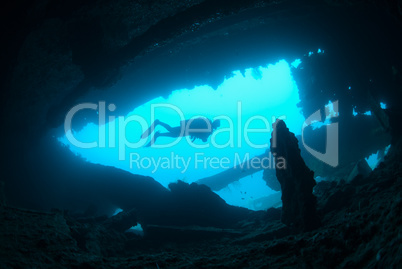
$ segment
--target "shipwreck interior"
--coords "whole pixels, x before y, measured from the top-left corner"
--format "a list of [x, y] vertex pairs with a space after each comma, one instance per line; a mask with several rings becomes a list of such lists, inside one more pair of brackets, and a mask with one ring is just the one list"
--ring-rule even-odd
[[170, 1], [166, 0], [90, 0], [86, 1], [18, 0], [5, 9], [1, 18], [6, 41], [1, 44], [2, 161], [0, 184], [0, 268], [398, 268], [402, 262], [402, 147], [401, 132], [402, 108], [402, 1], [396, 0], [213, 0]]

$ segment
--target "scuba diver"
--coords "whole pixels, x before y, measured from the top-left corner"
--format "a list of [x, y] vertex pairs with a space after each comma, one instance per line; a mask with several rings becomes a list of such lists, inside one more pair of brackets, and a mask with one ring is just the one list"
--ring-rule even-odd
[[162, 136], [175, 138], [180, 137], [190, 136], [193, 143], [196, 139], [200, 139], [204, 142], [206, 142], [208, 138], [213, 132], [216, 129], [220, 126], [220, 120], [214, 120], [213, 122], [206, 118], [201, 117], [188, 120], [184, 120], [180, 122], [180, 126], [173, 127], [159, 120], [155, 120], [153, 124], [141, 135], [141, 139], [148, 137], [153, 131], [158, 124], [163, 127], [169, 132], [160, 133], [162, 132], [156, 131], [150, 142], [144, 147], [149, 147], [154, 144], [157, 138]]

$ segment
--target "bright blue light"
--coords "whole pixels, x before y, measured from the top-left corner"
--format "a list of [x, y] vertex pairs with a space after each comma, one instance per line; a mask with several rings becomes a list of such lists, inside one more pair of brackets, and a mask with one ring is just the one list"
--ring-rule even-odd
[[328, 111], [328, 115], [325, 115], [325, 117], [324, 121], [316, 121], [312, 122], [311, 127], [314, 129], [312, 130], [318, 129], [324, 126], [326, 126], [332, 123], [331, 119], [339, 116], [339, 112], [335, 112], [333, 105], [333, 104], [330, 100], [326, 106], [325, 106]]
[[[383, 159], [388, 153], [389, 149], [390, 149], [391, 145], [389, 145], [383, 149], [378, 151], [375, 153], [370, 155], [369, 157], [365, 158], [369, 166], [374, 170], [377, 166]], [[380, 158], [380, 151], [383, 151], [383, 153]]]
[[[364, 114], [362, 115], [371, 116], [372, 114], [372, 112], [371, 111], [367, 111], [361, 114]], [[355, 110], [355, 106], [353, 109], [353, 115], [356, 116], [359, 114], [359, 112], [358, 114]]]
[[387, 105], [385, 103], [381, 102], [380, 105], [382, 109], [386, 109], [387, 107]]
[[384, 155], [387, 155], [391, 147], [391, 145], [389, 145], [385, 148]]
[[[202, 178], [214, 175], [227, 169], [196, 165], [195, 155], [200, 153], [204, 157], [228, 158], [234, 163], [236, 154], [242, 159], [246, 153], [252, 157], [262, 154], [269, 146], [262, 148], [255, 148], [249, 145], [242, 133], [248, 120], [254, 116], [261, 116], [269, 122], [267, 127], [261, 119], [249, 122], [252, 128], [271, 128], [275, 118], [284, 118], [289, 129], [297, 135], [300, 134], [304, 118], [296, 104], [300, 102], [297, 86], [292, 77], [290, 65], [284, 60], [262, 67], [246, 69], [244, 72], [234, 71], [232, 77], [228, 78], [215, 90], [207, 85], [198, 86], [192, 89], [184, 89], [173, 91], [167, 99], [160, 97], [152, 100], [136, 108], [126, 116], [137, 115], [142, 117], [150, 124], [151, 106], [163, 103], [177, 106], [187, 119], [200, 115], [212, 119], [223, 114], [235, 124], [231, 126], [229, 121], [221, 119], [221, 126], [216, 132], [216, 142], [221, 145], [231, 138], [230, 132], [224, 132], [225, 128], [233, 127], [234, 143], [230, 146], [221, 149], [210, 146], [202, 150], [191, 147], [184, 138], [175, 146], [163, 149], [142, 147], [135, 149], [126, 148], [125, 161], [118, 161], [119, 149], [108, 144], [105, 148], [82, 149], [74, 146], [64, 137], [58, 139], [63, 143], [69, 145], [71, 150], [90, 162], [119, 168], [135, 174], [150, 176], [165, 186], [180, 179], [186, 182], [190, 183]], [[262, 175], [257, 173], [234, 183], [237, 188], [227, 187], [219, 192], [228, 203], [253, 209], [253, 202], [244, 199], [254, 200], [273, 193], [261, 179]], [[176, 111], [166, 108], [159, 108], [155, 113], [156, 118], [174, 127], [179, 125], [180, 119]], [[74, 135], [80, 141], [90, 142], [98, 140], [98, 126], [94, 124], [88, 124], [79, 132]], [[125, 133], [128, 140], [133, 143], [138, 141], [143, 131], [137, 122], [128, 123]], [[260, 145], [269, 143], [271, 133], [249, 133], [249, 140], [254, 144]], [[156, 163], [159, 159], [161, 165], [164, 159], [174, 159], [177, 155], [190, 163], [186, 168], [184, 162], [172, 163], [168, 166], [156, 168]], [[110, 130], [119, 130], [118, 123], [113, 121], [106, 124], [106, 141], [109, 141]], [[130, 154], [137, 154], [141, 160], [149, 159], [139, 166], [134, 165], [130, 166]], [[174, 141], [174, 138], [162, 137], [156, 142], [165, 144]], [[247, 198], [242, 194], [237, 190], [247, 190]], [[156, 130], [165, 132], [162, 126], [158, 126]], [[118, 145], [118, 134], [114, 143]], [[155, 159], [155, 163], [150, 162]]]
[[131, 233], [135, 234], [139, 236], [144, 236], [144, 232], [142, 227], [141, 224], [138, 223], [136, 226], [133, 226], [126, 231], [126, 233]]
[[121, 212], [123, 212], [123, 210], [119, 208], [117, 208], [113, 214], [113, 216], [114, 216], [120, 213]]
[[366, 160], [371, 169], [375, 169], [376, 165], [377, 167], [378, 161], [378, 153], [379, 152], [375, 153], [366, 158]]
[[302, 63], [301, 59], [297, 59], [291, 63], [291, 66], [295, 68], [299, 68], [297, 67]]

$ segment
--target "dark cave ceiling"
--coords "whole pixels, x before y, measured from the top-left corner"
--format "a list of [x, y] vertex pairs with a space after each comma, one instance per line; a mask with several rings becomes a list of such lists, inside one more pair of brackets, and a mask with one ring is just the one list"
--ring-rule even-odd
[[[142, 102], [159, 95], [167, 95], [176, 87], [191, 87], [200, 83], [216, 86], [233, 70], [265, 64], [282, 58], [295, 59], [310, 50], [322, 47], [333, 53], [330, 60], [335, 61], [334, 68], [344, 71], [337, 76], [353, 73], [357, 74], [342, 79], [346, 81], [360, 81], [361, 88], [365, 88], [362, 77], [375, 77], [379, 84], [385, 86], [392, 70], [400, 68], [401, 26], [401, 1], [298, 1], [244, 0], [131, 1], [127, 0], [109, 1], [105, 0], [79, 1], [40, 0], [36, 1], [15, 1], [2, 17], [3, 33], [9, 38], [2, 48], [2, 95], [3, 122], [16, 133], [40, 134], [46, 129], [60, 126], [67, 111], [80, 100], [93, 101], [100, 96], [119, 103], [117, 113], [123, 114]], [[123, 90], [112, 87], [117, 83], [130, 85], [132, 90]], [[390, 104], [395, 98], [395, 93], [387, 95]]]

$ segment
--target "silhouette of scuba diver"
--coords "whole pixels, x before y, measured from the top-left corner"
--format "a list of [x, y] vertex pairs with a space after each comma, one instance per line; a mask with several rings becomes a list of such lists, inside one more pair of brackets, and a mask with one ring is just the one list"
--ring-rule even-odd
[[213, 132], [216, 129], [221, 125], [219, 120], [212, 121], [206, 118], [200, 117], [188, 120], [184, 120], [180, 122], [180, 126], [173, 127], [159, 120], [155, 120], [153, 124], [141, 135], [141, 139], [148, 137], [153, 131], [157, 125], [164, 127], [168, 132], [163, 133], [156, 131], [154, 136], [151, 140], [145, 147], [149, 147], [154, 144], [158, 137], [171, 137], [175, 138], [179, 137], [190, 136], [193, 143], [196, 139], [200, 139], [205, 143], [208, 139], [208, 138]]

